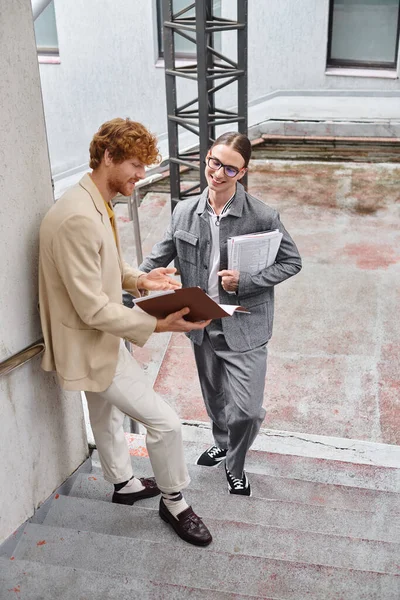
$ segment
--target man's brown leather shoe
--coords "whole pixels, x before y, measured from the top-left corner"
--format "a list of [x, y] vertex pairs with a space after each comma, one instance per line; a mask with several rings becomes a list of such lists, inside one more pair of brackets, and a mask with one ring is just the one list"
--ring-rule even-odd
[[159, 513], [160, 517], [167, 523], [171, 525], [180, 538], [192, 544], [200, 546], [206, 546], [211, 543], [212, 537], [209, 531], [201, 519], [193, 511], [191, 507], [189, 507], [182, 512], [178, 514], [177, 519], [172, 515], [164, 504], [163, 499], [160, 500]]
[[141, 483], [144, 487], [144, 489], [140, 491], [131, 493], [125, 493], [114, 492], [112, 499], [112, 502], [127, 505], [132, 505], [139, 500], [156, 496], [160, 494], [160, 490], [157, 486], [155, 478], [151, 477], [152, 478], [140, 478]]

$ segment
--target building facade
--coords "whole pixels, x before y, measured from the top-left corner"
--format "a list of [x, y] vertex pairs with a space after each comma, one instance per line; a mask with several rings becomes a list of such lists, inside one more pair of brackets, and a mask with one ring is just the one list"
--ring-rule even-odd
[[[55, 19], [49, 27], [57, 27], [52, 39], [58, 38], [58, 52], [55, 56], [41, 55], [40, 69], [52, 171], [55, 178], [59, 179], [86, 167], [88, 142], [100, 123], [115, 116], [129, 116], [144, 123], [156, 133], [162, 144], [166, 139], [167, 124], [162, 49], [162, 31], [161, 0], [120, 0], [117, 4], [108, 0], [53, 0]], [[347, 116], [342, 97], [352, 98], [362, 107], [364, 97], [369, 99], [369, 120], [373, 120], [382, 97], [400, 98], [399, 67], [399, 0], [252, 0], [248, 0], [248, 68], [249, 126], [270, 120], [277, 112], [268, 102], [273, 98], [307, 98], [311, 106], [314, 98], [325, 98], [323, 110], [306, 111], [306, 119], [318, 121], [337, 113], [352, 120], [353, 112]], [[214, 2], [215, 13], [235, 19], [235, 2], [219, 0]], [[227, 56], [236, 47], [231, 32], [225, 32], [215, 42]], [[195, 51], [194, 45], [180, 38], [175, 44], [183, 62], [189, 60]], [[178, 93], [181, 101], [195, 96], [195, 84], [186, 79], [179, 83]], [[185, 0], [173, 0], [177, 11], [190, 3]], [[225, 92], [221, 104], [230, 107], [229, 93]], [[400, 120], [400, 115], [393, 113], [392, 118]], [[298, 100], [299, 107], [308, 102]]]

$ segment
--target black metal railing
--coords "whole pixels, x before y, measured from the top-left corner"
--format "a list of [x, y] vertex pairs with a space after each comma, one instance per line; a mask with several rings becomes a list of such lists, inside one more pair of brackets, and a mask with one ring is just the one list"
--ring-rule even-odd
[[[248, 117], [247, 112], [247, 19], [248, 4], [246, 0], [235, 0], [237, 18], [233, 20], [214, 15], [213, 0], [202, 0], [188, 5], [175, 14], [173, 8], [173, 0], [162, 0], [163, 16], [163, 43], [165, 67], [170, 171], [171, 203], [172, 211], [179, 200], [197, 195], [207, 185], [201, 163], [216, 136], [216, 130], [218, 126], [230, 124], [236, 125], [239, 132], [247, 134]], [[196, 50], [196, 54], [190, 64], [180, 66], [176, 65], [175, 36], [179, 36], [189, 41]], [[214, 48], [214, 36], [217, 32], [221, 34], [228, 31], [237, 31], [234, 59]], [[180, 106], [178, 101], [177, 82], [178, 78], [186, 78], [197, 83], [197, 96]], [[236, 97], [234, 109], [228, 110], [217, 105], [216, 93], [232, 84], [236, 85], [237, 91], [233, 88], [232, 98]], [[181, 185], [180, 169], [183, 165], [199, 171], [199, 182], [187, 188]], [[180, 149], [179, 129], [199, 136], [198, 148]], [[241, 182], [246, 185], [246, 177]]]

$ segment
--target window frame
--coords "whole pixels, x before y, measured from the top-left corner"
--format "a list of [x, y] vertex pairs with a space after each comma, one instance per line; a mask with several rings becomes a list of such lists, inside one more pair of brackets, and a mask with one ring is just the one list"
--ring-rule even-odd
[[156, 9], [157, 31], [157, 53], [159, 59], [164, 59], [164, 52], [162, 49], [163, 26], [162, 15], [162, 0], [156, 0]]
[[327, 57], [327, 68], [368, 69], [396, 70], [398, 66], [399, 43], [400, 31], [400, 1], [399, 3], [395, 55], [395, 60], [392, 62], [366, 61], [360, 61], [348, 59], [335, 59], [331, 57], [334, 6], [335, 0], [329, 0], [329, 11], [328, 34]]
[[47, 47], [37, 46], [37, 53], [39, 56], [46, 57], [50, 57], [59, 56], [59, 46], [53, 48], [49, 47]]
[[[55, 24], [57, 40], [57, 47], [41, 46], [36, 43], [37, 55], [39, 59], [39, 62], [44, 63], [56, 63], [60, 62], [59, 58], [60, 54], [59, 48], [58, 35], [57, 22], [55, 19]], [[54, 0], [52, 0], [53, 6], [55, 12], [55, 4]], [[35, 34], [35, 42], [36, 40], [36, 32]], [[39, 14], [38, 18], [41, 16]]]
[[[157, 26], [157, 40], [158, 48], [157, 46], [158, 58], [160, 60], [164, 60], [164, 51], [162, 50], [163, 32], [162, 9], [162, 0], [156, 0]], [[195, 51], [192, 53], [186, 52], [175, 52], [176, 58], [181, 59], [192, 60], [196, 58], [196, 53]]]
[[[162, 50], [163, 34], [162, 7], [162, 0], [155, 0], [156, 19], [157, 35], [157, 60], [161, 62], [164, 61], [164, 51]], [[193, 52], [177, 52], [175, 49], [175, 56], [178, 60], [183, 61], [191, 61], [196, 60], [197, 56], [195, 48]], [[221, 52], [221, 49], [218, 50]]]

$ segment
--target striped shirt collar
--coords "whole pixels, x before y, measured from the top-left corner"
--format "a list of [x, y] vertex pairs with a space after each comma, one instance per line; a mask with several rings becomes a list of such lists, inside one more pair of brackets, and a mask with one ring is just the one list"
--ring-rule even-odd
[[[236, 191], [223, 207], [221, 211], [219, 217], [223, 217], [221, 216], [228, 212], [234, 200]], [[209, 197], [207, 195], [206, 209], [210, 215], [216, 215], [214, 208], [211, 205], [209, 201]]]

